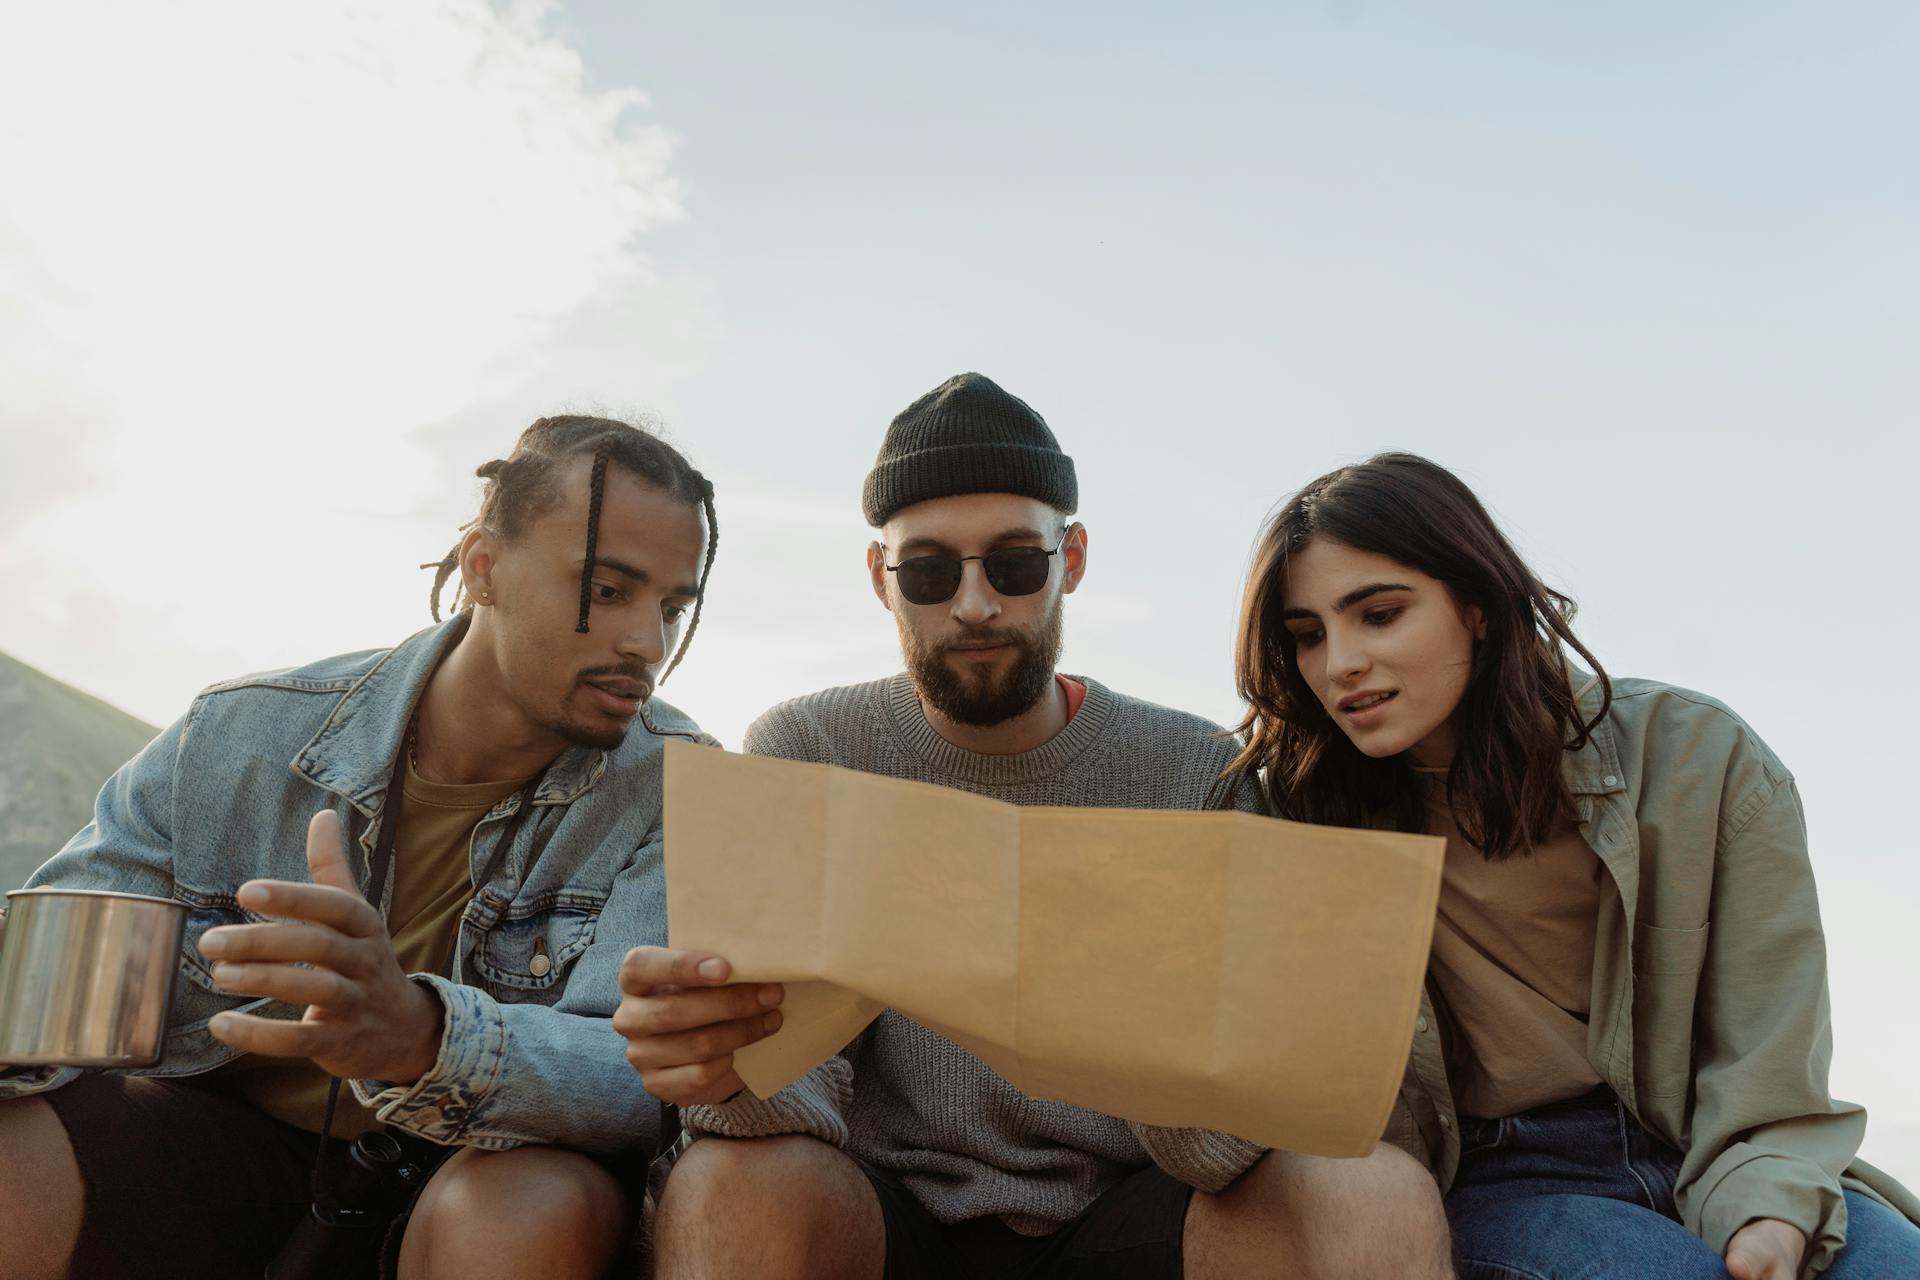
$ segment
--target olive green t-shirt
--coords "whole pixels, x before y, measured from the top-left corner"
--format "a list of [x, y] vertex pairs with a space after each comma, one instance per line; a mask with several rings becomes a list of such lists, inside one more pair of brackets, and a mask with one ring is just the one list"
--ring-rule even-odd
[[[460, 920], [474, 892], [470, 872], [470, 846], [474, 828], [493, 806], [524, 785], [526, 779], [463, 785], [434, 783], [420, 777], [409, 764], [393, 853], [394, 885], [388, 928], [401, 969], [408, 973], [445, 972], [456, 940]], [[285, 1123], [316, 1133], [321, 1130], [330, 1076], [310, 1061], [248, 1055], [231, 1066], [234, 1090], [265, 1113]], [[358, 1103], [350, 1090], [342, 1087], [331, 1130], [335, 1136], [351, 1138], [378, 1125], [371, 1111]]]

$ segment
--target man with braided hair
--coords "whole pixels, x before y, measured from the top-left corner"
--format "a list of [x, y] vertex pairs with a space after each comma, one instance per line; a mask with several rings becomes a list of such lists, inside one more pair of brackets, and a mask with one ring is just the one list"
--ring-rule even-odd
[[[478, 468], [487, 483], [479, 515], [436, 569], [432, 626], [394, 647], [216, 685], [107, 783], [91, 822], [29, 884], [168, 896], [188, 909], [165, 1057], [149, 1071], [0, 1070], [0, 1276], [258, 1277], [309, 1211], [316, 1158], [383, 1124], [432, 1172], [406, 1220], [387, 1233], [383, 1266], [405, 1277], [599, 1276], [620, 1251], [630, 1215], [620, 1165], [643, 1165], [671, 1134], [610, 1025], [622, 955], [666, 939], [659, 784], [665, 739], [711, 742], [689, 719], [651, 696], [695, 631], [717, 540], [711, 486], [678, 452], [648, 431], [597, 417], [552, 417], [532, 424], [509, 456]], [[439, 622], [440, 593], [456, 577], [455, 613]]]

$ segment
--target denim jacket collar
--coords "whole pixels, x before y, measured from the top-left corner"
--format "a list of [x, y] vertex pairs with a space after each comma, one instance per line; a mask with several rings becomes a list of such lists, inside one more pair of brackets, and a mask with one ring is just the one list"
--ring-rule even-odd
[[[408, 726], [429, 679], [439, 663], [465, 633], [470, 618], [464, 613], [414, 635], [387, 653], [346, 691], [331, 715], [290, 764], [294, 772], [339, 795], [370, 819], [382, 808], [394, 760], [403, 748]], [[543, 772], [534, 790], [532, 804], [569, 804], [601, 778], [606, 766], [605, 751], [571, 744]]]

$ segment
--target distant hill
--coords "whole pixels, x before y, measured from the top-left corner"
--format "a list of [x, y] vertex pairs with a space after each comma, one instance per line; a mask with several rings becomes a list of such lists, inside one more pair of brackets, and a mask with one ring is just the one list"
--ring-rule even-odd
[[18, 888], [30, 873], [90, 820], [96, 795], [108, 777], [157, 735], [158, 730], [106, 703], [58, 681], [6, 655], [0, 653], [0, 892]]

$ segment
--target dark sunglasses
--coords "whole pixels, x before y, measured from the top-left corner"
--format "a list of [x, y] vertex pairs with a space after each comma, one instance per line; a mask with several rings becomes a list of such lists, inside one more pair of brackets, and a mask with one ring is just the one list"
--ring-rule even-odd
[[964, 564], [972, 560], [980, 561], [988, 584], [1002, 596], [1023, 596], [1037, 593], [1047, 582], [1050, 572], [1050, 559], [1062, 549], [1066, 534], [1064, 530], [1060, 542], [1052, 551], [1034, 545], [995, 549], [984, 555], [959, 557], [939, 554], [912, 557], [894, 565], [882, 565], [896, 576], [902, 596], [911, 603], [925, 605], [944, 603], [954, 597], [962, 580]]

